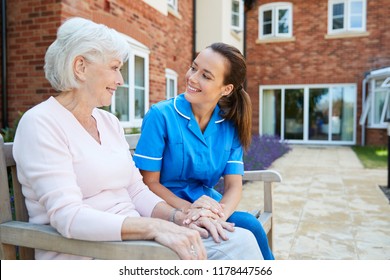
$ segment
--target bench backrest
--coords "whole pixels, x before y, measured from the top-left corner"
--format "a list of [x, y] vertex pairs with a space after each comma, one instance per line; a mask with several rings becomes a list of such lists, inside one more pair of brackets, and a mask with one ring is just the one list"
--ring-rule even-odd
[[[25, 200], [21, 190], [21, 186], [17, 178], [17, 170], [15, 161], [12, 154], [13, 143], [4, 143], [3, 137], [0, 134], [0, 199], [0, 223], [13, 220], [20, 221], [28, 221], [28, 214], [25, 203]], [[19, 259], [34, 259], [34, 253], [33, 249], [20, 247], [18, 250]]]

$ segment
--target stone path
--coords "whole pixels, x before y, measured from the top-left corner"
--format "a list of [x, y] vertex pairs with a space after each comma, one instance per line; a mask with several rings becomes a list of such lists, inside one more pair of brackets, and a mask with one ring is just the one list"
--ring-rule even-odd
[[[378, 260], [390, 260], [390, 205], [386, 197], [377, 185], [387, 185], [387, 169], [376, 170], [364, 169], [354, 152], [348, 147], [310, 147], [295, 145], [291, 151], [276, 161], [270, 168], [278, 171], [282, 175], [283, 181], [274, 187], [274, 253], [276, 259], [285, 260]], [[253, 210], [257, 202], [262, 201], [262, 188], [257, 182], [244, 185], [243, 199], [239, 206], [240, 210]]]

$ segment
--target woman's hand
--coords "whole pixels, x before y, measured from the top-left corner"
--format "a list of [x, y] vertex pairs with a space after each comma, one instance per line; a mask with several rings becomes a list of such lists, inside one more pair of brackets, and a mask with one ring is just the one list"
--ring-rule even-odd
[[188, 226], [190, 228], [197, 230], [204, 238], [208, 237], [208, 234], [210, 234], [214, 240], [214, 241], [218, 243], [222, 240], [228, 240], [225, 230], [232, 231], [230, 232], [234, 231], [234, 224], [227, 222], [224, 221], [220, 219], [211, 219], [207, 217], [201, 217], [195, 221], [191, 222]]
[[198, 199], [191, 205], [190, 209], [195, 209], [208, 210], [216, 215], [218, 215], [218, 217], [222, 218], [224, 217], [224, 213], [223, 211], [224, 205], [218, 202], [205, 194]]
[[172, 249], [178, 254], [181, 259], [188, 260], [200, 260], [207, 259], [207, 253], [200, 236], [199, 232], [195, 229], [188, 228], [170, 223], [168, 224], [169, 229], [166, 228], [158, 230], [157, 236], [155, 237], [155, 241]]
[[[122, 231], [121, 229], [122, 240], [137, 240], [141, 239], [146, 240], [153, 240], [175, 251], [181, 259], [191, 260], [192, 259], [207, 259], [207, 254], [200, 235], [198, 231], [187, 227], [181, 226], [175, 224], [159, 218], [131, 217], [127, 217], [122, 224]], [[168, 206], [160, 203], [160, 209]]]

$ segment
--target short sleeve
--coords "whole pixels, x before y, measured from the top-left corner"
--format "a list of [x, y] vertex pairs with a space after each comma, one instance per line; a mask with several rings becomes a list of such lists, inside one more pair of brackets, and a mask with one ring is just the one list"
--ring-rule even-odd
[[133, 158], [137, 168], [142, 170], [153, 171], [160, 171], [161, 169], [166, 136], [166, 126], [165, 121], [160, 111], [153, 105], [145, 116], [141, 129], [141, 135], [136, 148]]
[[232, 145], [231, 150], [223, 175], [234, 174], [244, 175], [243, 153], [243, 149], [241, 144], [238, 138], [238, 134], [235, 129], [235, 133]]

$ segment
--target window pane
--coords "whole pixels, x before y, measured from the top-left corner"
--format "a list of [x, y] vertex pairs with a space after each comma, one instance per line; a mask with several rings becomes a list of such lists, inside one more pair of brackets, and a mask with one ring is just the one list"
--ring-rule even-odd
[[363, 12], [363, 3], [361, 2], [353, 1], [355, 2], [351, 2], [351, 14], [362, 14]]
[[169, 82], [169, 93], [168, 98], [170, 98], [174, 97], [174, 93], [175, 85], [174, 80], [170, 79]]
[[276, 89], [274, 90], [264, 90], [263, 94], [262, 113], [262, 119], [261, 117], [262, 125], [262, 134], [275, 135], [280, 137], [281, 128], [280, 130], [281, 122], [281, 89]]
[[126, 63], [125, 62], [121, 69], [121, 73], [124, 81], [124, 85], [129, 85], [129, 74], [128, 70], [129, 68], [129, 64], [127, 60]]
[[350, 24], [351, 28], [362, 28], [363, 24], [363, 3], [361, 2], [353, 2], [351, 3], [351, 7]]
[[354, 119], [354, 106], [356, 102], [355, 98], [356, 94], [355, 95], [356, 88], [351, 86], [347, 87], [338, 87], [332, 89], [333, 94], [332, 101], [332, 115], [331, 119], [332, 125], [332, 140], [349, 141], [353, 141]]
[[279, 24], [278, 29], [278, 33], [285, 33], [283, 34], [289, 33], [289, 10], [285, 9], [278, 11], [278, 20]]
[[381, 86], [384, 81], [384, 79], [380, 79], [375, 81], [375, 88], [373, 112], [373, 124], [377, 124], [376, 125], [380, 124], [382, 113], [384, 107], [387, 91], [388, 93], [389, 89], [381, 87]]
[[135, 64], [134, 68], [135, 84], [137, 86], [144, 87], [145, 85], [145, 59], [141, 57], [137, 56], [135, 56]]
[[303, 124], [304, 104], [304, 89], [285, 89], [285, 108], [284, 106], [285, 113], [285, 126], [284, 130], [285, 132], [284, 139], [296, 139], [303, 140], [303, 128], [304, 128]]
[[115, 93], [115, 112], [113, 112], [118, 118], [121, 121], [129, 121], [129, 99], [128, 88], [126, 87], [118, 87]]
[[320, 88], [316, 89], [309, 89], [309, 125], [310, 123], [309, 132], [309, 140], [328, 140], [329, 130], [329, 97], [328, 88]]
[[263, 34], [266, 35], [272, 34], [272, 11], [270, 10], [268, 11], [264, 11], [263, 14]]
[[235, 14], [232, 14], [232, 26], [239, 27], [239, 16]]
[[344, 28], [344, 4], [342, 3], [338, 4], [334, 4], [333, 7], [333, 13], [332, 28], [333, 30], [342, 29]]
[[145, 100], [144, 95], [145, 97], [145, 91], [142, 89], [135, 89], [135, 99], [134, 97], [135, 102], [134, 106], [135, 110], [135, 117], [136, 119], [143, 118], [145, 113]]

